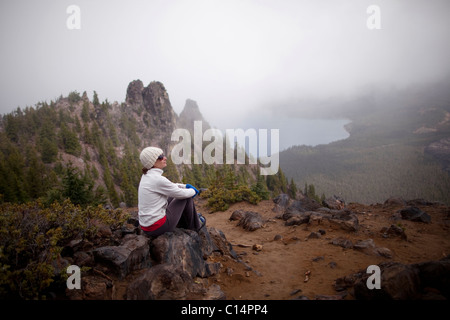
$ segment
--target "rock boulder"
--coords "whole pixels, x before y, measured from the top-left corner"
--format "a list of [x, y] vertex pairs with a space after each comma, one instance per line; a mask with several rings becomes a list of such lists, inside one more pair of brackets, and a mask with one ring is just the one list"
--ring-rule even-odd
[[124, 278], [128, 274], [133, 271], [151, 266], [149, 251], [149, 240], [146, 236], [130, 234], [125, 236], [120, 246], [106, 246], [97, 248], [93, 250], [93, 253], [95, 261], [107, 267], [116, 275], [120, 278]]
[[[192, 277], [199, 276], [204, 278], [216, 273], [220, 267], [216, 264], [210, 264], [205, 261], [204, 256], [204, 251], [202, 248], [202, 240], [197, 232], [184, 229], [175, 229], [175, 231], [166, 233], [153, 240], [151, 246], [151, 253], [157, 264], [171, 264], [181, 266], [183, 270]], [[206, 244], [212, 252], [212, 244], [208, 242]]]
[[398, 211], [400, 214], [402, 219], [417, 222], [429, 223], [431, 222], [431, 218], [428, 214], [416, 207], [409, 207]]
[[336, 280], [334, 286], [337, 291], [341, 291], [348, 290], [356, 299], [365, 300], [406, 300], [429, 299], [432, 292], [432, 299], [450, 299], [450, 255], [445, 258], [437, 261], [428, 261], [420, 263], [410, 264], [404, 264], [396, 262], [386, 262], [379, 264], [381, 272], [380, 289], [369, 289], [367, 286], [367, 281], [371, 274], [366, 273], [366, 270], [362, 270], [354, 274], [345, 276]]
[[250, 211], [246, 211], [243, 215], [238, 224], [237, 225], [242, 227], [243, 228], [248, 231], [254, 231], [262, 227], [264, 223], [263, 222], [261, 215], [259, 213]]

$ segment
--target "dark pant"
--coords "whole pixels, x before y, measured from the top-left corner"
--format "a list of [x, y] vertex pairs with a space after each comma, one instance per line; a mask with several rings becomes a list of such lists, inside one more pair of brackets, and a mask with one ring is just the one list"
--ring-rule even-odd
[[168, 205], [166, 209], [166, 221], [161, 227], [156, 230], [148, 232], [149, 231], [144, 231], [145, 234], [153, 237], [158, 236], [166, 232], [172, 232], [177, 227], [197, 231], [201, 228], [201, 223], [198, 217], [196, 209], [194, 203], [193, 198], [181, 199], [175, 199], [168, 197]]

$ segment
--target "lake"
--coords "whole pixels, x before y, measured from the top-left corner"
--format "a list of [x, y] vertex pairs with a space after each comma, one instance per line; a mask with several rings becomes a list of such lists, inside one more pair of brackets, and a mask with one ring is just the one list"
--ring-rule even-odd
[[336, 141], [348, 138], [349, 134], [344, 127], [345, 125], [350, 123], [351, 121], [347, 119], [294, 119], [283, 119], [279, 121], [272, 121], [270, 125], [277, 126], [280, 130], [280, 151], [284, 150], [295, 145], [304, 145], [315, 146], [321, 144], [327, 144]]
[[[348, 119], [317, 119], [295, 118], [286, 118], [276, 117], [278, 118], [266, 119], [258, 119], [258, 121], [253, 120], [253, 124], [251, 127], [247, 121], [245, 125], [241, 125], [237, 127], [244, 130], [253, 129], [267, 129], [269, 133], [271, 129], [279, 129], [279, 151], [282, 151], [292, 146], [303, 145], [315, 146], [321, 144], [327, 144], [336, 141], [348, 138], [350, 134], [345, 130], [344, 126], [352, 121]], [[257, 154], [257, 150], [250, 150], [250, 154]], [[271, 138], [267, 137], [269, 144]], [[245, 150], [249, 151], [247, 145]]]

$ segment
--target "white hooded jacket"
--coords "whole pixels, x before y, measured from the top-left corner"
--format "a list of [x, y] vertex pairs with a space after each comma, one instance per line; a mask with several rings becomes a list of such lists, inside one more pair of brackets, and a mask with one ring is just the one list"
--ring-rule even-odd
[[191, 188], [187, 189], [185, 184], [178, 184], [172, 182], [162, 175], [163, 170], [158, 168], [153, 168], [148, 171], [147, 174], [143, 174], [139, 185], [138, 194], [139, 222], [142, 227], [149, 227], [157, 221], [163, 218], [166, 214], [166, 210], [168, 203], [168, 196], [177, 199], [183, 199], [193, 197], [195, 194], [195, 190]]

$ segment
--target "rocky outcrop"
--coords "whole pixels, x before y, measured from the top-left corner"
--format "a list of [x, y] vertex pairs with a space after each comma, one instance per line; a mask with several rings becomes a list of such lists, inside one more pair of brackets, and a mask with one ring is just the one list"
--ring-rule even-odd
[[409, 207], [399, 210], [398, 212], [400, 215], [401, 219], [413, 221], [418, 222], [429, 223], [431, 222], [431, 218], [428, 214], [416, 207]]
[[224, 299], [225, 295], [218, 285], [209, 286], [194, 280], [198, 277], [207, 278], [218, 273], [221, 267], [220, 263], [214, 262], [212, 258], [216, 255], [224, 255], [237, 260], [237, 256], [221, 231], [214, 228], [204, 228], [198, 233], [190, 230], [178, 229], [155, 238], [150, 238], [146, 236], [134, 233], [125, 234], [119, 241], [118, 245], [110, 245], [91, 248], [85, 253], [79, 243], [74, 243], [66, 250], [67, 258], [73, 260], [84, 256], [88, 262], [91, 269], [81, 276], [81, 289], [66, 290], [66, 294], [69, 299], [189, 299], [193, 297], [197, 299]]
[[294, 213], [288, 212], [283, 215], [283, 220], [287, 221], [286, 222], [285, 224], [286, 226], [299, 225], [309, 223], [312, 212], [304, 212]]
[[233, 249], [231, 243], [227, 241], [225, 236], [223, 232], [222, 231], [215, 228], [208, 228], [208, 232], [212, 242], [212, 250], [220, 253], [221, 255], [226, 256], [232, 257], [232, 258], [237, 260], [238, 258], [237, 254], [236, 253]]
[[239, 220], [237, 226], [241, 226], [244, 229], [248, 231], [254, 231], [262, 227], [263, 227], [264, 223], [262, 218], [260, 214], [256, 212], [239, 210], [235, 210], [230, 218], [230, 220]]
[[182, 229], [176, 229], [174, 232], [166, 233], [152, 241], [152, 245], [151, 254], [157, 264], [170, 264], [183, 267], [181, 268], [192, 278], [197, 276], [202, 277], [207, 277], [217, 273], [221, 266], [216, 263], [207, 263], [205, 258], [212, 254], [213, 247], [211, 238], [207, 232], [202, 229], [203, 237], [200, 237], [198, 233], [194, 231]]
[[332, 197], [328, 198], [323, 201], [324, 206], [330, 209], [336, 210], [340, 210], [344, 209], [345, 205], [345, 200], [335, 195]]
[[367, 285], [367, 281], [371, 274], [363, 270], [351, 275], [336, 279], [334, 286], [337, 291], [343, 291], [348, 290], [356, 299], [367, 300], [407, 300], [428, 299], [437, 300], [450, 298], [450, 255], [440, 261], [430, 261], [412, 264], [403, 264], [396, 262], [386, 262], [379, 265], [381, 271], [380, 284], [380, 289], [369, 289]]
[[383, 206], [388, 208], [391, 207], [403, 206], [406, 205], [406, 201], [404, 199], [395, 197], [390, 197], [384, 202]]
[[297, 214], [304, 212], [311, 211], [315, 211], [323, 206], [316, 201], [305, 197], [301, 199], [297, 200], [290, 199], [289, 195], [283, 193], [272, 199], [275, 204], [274, 208], [271, 210], [279, 214], [277, 217], [287, 220], [291, 217]]
[[315, 222], [319, 224], [326, 221], [330, 224], [347, 231], [357, 231], [359, 228], [359, 221], [357, 215], [344, 207], [345, 201], [339, 198], [330, 198], [329, 203], [331, 207], [341, 208], [343, 209], [338, 210], [322, 207], [320, 204], [313, 200], [306, 198], [300, 200], [290, 201], [289, 197], [285, 194], [279, 196], [273, 200], [275, 204], [273, 211], [278, 213], [280, 213], [276, 216], [286, 221], [287, 226], [306, 224], [309, 224]]
[[142, 274], [142, 275], [132, 282], [127, 288], [126, 296], [128, 300], [171, 300], [175, 299], [177, 300], [184, 299], [190, 291], [192, 284], [192, 278], [190, 274], [184, 270], [181, 265], [167, 264], [161, 264], [146, 270]]
[[124, 278], [128, 274], [133, 271], [151, 266], [149, 251], [149, 242], [147, 237], [142, 235], [126, 235], [123, 240], [122, 244], [119, 246], [110, 246], [100, 247], [93, 250], [93, 254], [96, 262], [103, 264], [113, 273], [120, 278]]
[[284, 212], [289, 205], [291, 201], [290, 197], [286, 194], [282, 193], [281, 194], [274, 198], [273, 201], [275, 204], [274, 208], [272, 210], [277, 213], [281, 213]]
[[142, 93], [144, 88], [144, 86], [141, 80], [135, 80], [131, 82], [130, 82], [127, 88], [126, 97], [126, 103], [131, 106], [139, 107], [143, 107], [144, 105]]
[[145, 110], [151, 115], [149, 123], [153, 127], [155, 127], [161, 130], [168, 127], [173, 130], [176, 126], [177, 117], [171, 105], [168, 94], [164, 86], [161, 82], [151, 82], [147, 87], [143, 89], [142, 94], [144, 106]]
[[374, 239], [367, 239], [365, 240], [361, 240], [357, 242], [353, 245], [353, 249], [358, 250], [366, 254], [371, 255], [377, 255], [382, 256], [388, 258], [392, 258], [392, 252], [388, 248], [376, 246], [373, 240]]
[[170, 102], [169, 96], [163, 84], [156, 81], [152, 82], [145, 88], [141, 80], [134, 80], [128, 85], [126, 97], [126, 106], [132, 109], [138, 118], [137, 121], [137, 130], [145, 139], [149, 139], [152, 144], [158, 145], [163, 148], [167, 147], [170, 140], [171, 134], [176, 127], [178, 117], [174, 111]]
[[392, 258], [393, 255], [390, 249], [383, 247], [379, 247], [375, 245], [375, 243], [372, 239], [360, 240], [353, 244], [349, 239], [342, 237], [338, 237], [331, 240], [330, 244], [334, 245], [339, 246], [345, 249], [353, 249], [364, 253], [368, 255], [372, 255], [381, 256], [387, 258]]
[[194, 121], [202, 121], [202, 131], [209, 129], [210, 127], [209, 123], [205, 120], [200, 110], [196, 101], [189, 99], [187, 99], [184, 107], [178, 118], [177, 125], [178, 128], [187, 129], [192, 133], [194, 130]]
[[397, 225], [393, 225], [393, 224], [389, 227], [383, 227], [381, 230], [381, 232], [385, 238], [395, 237], [399, 237], [404, 240], [407, 240], [407, 236], [404, 230], [404, 229]]
[[316, 222], [317, 224], [328, 223], [346, 231], [357, 231], [359, 228], [359, 222], [358, 218], [355, 213], [347, 210], [333, 210], [328, 212], [318, 211], [311, 211], [301, 212], [297, 213], [287, 212], [282, 216], [283, 220], [286, 220], [286, 226], [298, 225], [305, 224], [305, 223], [310, 224]]
[[153, 81], [145, 88], [141, 80], [134, 80], [128, 85], [126, 97], [126, 104], [136, 110], [140, 108], [146, 111], [151, 116], [147, 118], [147, 124], [160, 129], [164, 129], [164, 126], [169, 126], [175, 129], [177, 117], [171, 105], [168, 94], [164, 86], [161, 82]]
[[[331, 216], [328, 220], [330, 223], [341, 228], [342, 229], [348, 231], [357, 231], [359, 228], [359, 222], [358, 218], [356, 214], [348, 210], [342, 210], [338, 211], [331, 211]], [[328, 216], [324, 215], [325, 219]]]
[[330, 243], [334, 245], [339, 246], [345, 249], [351, 249], [353, 248], [353, 244], [350, 240], [343, 237], [340, 237], [332, 239]]

